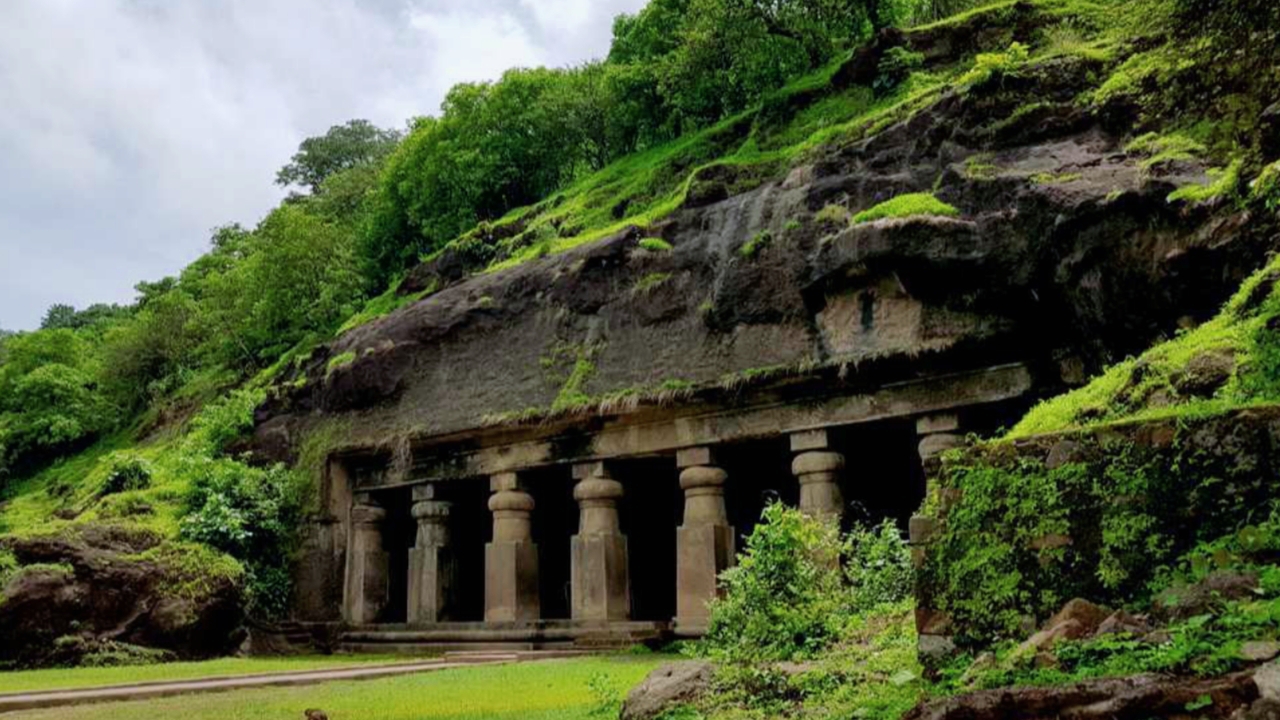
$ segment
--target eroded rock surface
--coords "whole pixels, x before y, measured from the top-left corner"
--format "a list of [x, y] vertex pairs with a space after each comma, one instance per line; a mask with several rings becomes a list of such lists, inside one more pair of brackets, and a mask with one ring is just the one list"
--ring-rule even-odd
[[[353, 447], [387, 443], [387, 438], [440, 436], [479, 429], [520, 411], [553, 408], [574, 368], [584, 368], [572, 390], [584, 398], [634, 395], [674, 382], [697, 389], [697, 401], [726, 402], [725, 378], [747, 377], [764, 368], [856, 368], [821, 378], [819, 392], [1007, 362], [1029, 363], [1045, 393], [1085, 376], [1176, 328], [1179, 318], [1207, 318], [1261, 259], [1270, 241], [1249, 217], [1227, 208], [1179, 206], [1166, 201], [1175, 186], [1207, 180], [1206, 169], [1190, 162], [1149, 168], [1124, 149], [1129, 117], [1109, 111], [1092, 114], [1075, 102], [1097, 69], [1086, 60], [1060, 58], [994, 88], [949, 93], [908, 119], [856, 143], [829, 148], [752, 191], [733, 195], [736, 179], [709, 171], [687, 206], [649, 228], [629, 228], [609, 238], [499, 272], [464, 277], [460, 258], [449, 252], [413, 271], [405, 291], [439, 285], [443, 290], [348, 333], [316, 353], [259, 413], [258, 444], [268, 454], [287, 458], [317, 417], [352, 417], [347, 440]], [[856, 224], [821, 222], [823, 208], [835, 204], [853, 213], [905, 193], [931, 191], [960, 210], [957, 218], [917, 217]], [[1208, 362], [1189, 383], [1206, 390], [1221, 377], [1221, 363]], [[653, 253], [638, 246], [644, 236], [661, 236], [675, 248]], [[750, 256], [739, 251], [765, 232], [771, 239]]]
[[228, 654], [240, 644], [242, 615], [240, 590], [234, 583], [214, 575], [203, 576], [189, 588], [164, 563], [138, 557], [159, 544], [155, 536], [108, 527], [86, 527], [78, 533], [51, 538], [4, 538], [4, 543], [27, 568], [17, 572], [2, 590], [4, 600], [0, 604], [0, 665], [33, 666], [76, 663], [87, 653], [110, 652], [120, 644], [168, 651], [170, 657], [195, 658]]

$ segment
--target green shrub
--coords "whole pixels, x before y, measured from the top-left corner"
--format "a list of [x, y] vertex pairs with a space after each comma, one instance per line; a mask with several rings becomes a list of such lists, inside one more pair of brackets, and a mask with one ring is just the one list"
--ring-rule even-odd
[[0, 548], [0, 598], [3, 598], [3, 589], [8, 583], [18, 572], [20, 566], [13, 552], [4, 548]]
[[838, 633], [847, 615], [839, 560], [845, 547], [834, 522], [814, 518], [776, 502], [766, 508], [736, 566], [723, 572], [724, 596], [713, 602], [706, 643], [715, 655], [729, 661], [788, 660], [809, 657], [827, 646]]
[[185, 501], [187, 512], [181, 521], [180, 534], [183, 539], [204, 544], [242, 561], [246, 567], [249, 610], [263, 617], [278, 617], [286, 610], [288, 597], [288, 561], [296, 540], [296, 531], [301, 521], [302, 493], [298, 480], [282, 465], [259, 469], [227, 458], [195, 458], [187, 458], [181, 471], [190, 479], [191, 489]]
[[922, 53], [912, 51], [902, 46], [895, 46], [886, 51], [879, 64], [877, 75], [873, 82], [873, 90], [877, 96], [887, 95], [904, 82], [910, 76], [911, 72], [922, 67], [925, 59]]
[[857, 214], [853, 218], [853, 223], [858, 224], [885, 219], [925, 216], [955, 216], [959, 214], [958, 209], [938, 199], [930, 193], [912, 193], [898, 196]]
[[189, 433], [185, 441], [188, 449], [199, 454], [213, 456], [221, 453], [234, 442], [246, 436], [254, 428], [254, 411], [266, 398], [265, 390], [249, 388], [236, 390], [205, 406], [192, 421]]
[[883, 605], [897, 603], [911, 597], [913, 592], [914, 575], [908, 546], [896, 524], [890, 520], [885, 520], [878, 527], [870, 528], [855, 526], [847, 536], [848, 545], [845, 572], [850, 589], [850, 603], [852, 608], [861, 611]]
[[974, 67], [962, 76], [957, 82], [960, 86], [970, 90], [981, 87], [992, 81], [1009, 76], [1016, 76], [1019, 70], [1029, 59], [1029, 49], [1021, 43], [1013, 42], [1007, 51], [996, 53], [982, 53], [977, 56]]
[[145, 489], [150, 486], [152, 477], [152, 469], [146, 461], [136, 455], [128, 453], [118, 453], [110, 459], [110, 467], [99, 494], [104, 496], [118, 493]]
[[1266, 166], [1256, 179], [1250, 184], [1251, 199], [1259, 203], [1270, 212], [1280, 212], [1280, 160]]
[[738, 565], [723, 572], [724, 595], [712, 603], [710, 625], [705, 644], [713, 656], [734, 663], [810, 658], [831, 646], [853, 618], [884, 605], [900, 602], [911, 595], [913, 576], [908, 549], [891, 521], [872, 529], [857, 528], [843, 538], [834, 520], [814, 517], [777, 503], [768, 506], [738, 559]]

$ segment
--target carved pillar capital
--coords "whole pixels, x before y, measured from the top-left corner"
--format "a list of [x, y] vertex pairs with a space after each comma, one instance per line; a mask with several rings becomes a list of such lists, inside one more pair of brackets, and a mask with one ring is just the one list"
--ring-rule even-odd
[[679, 482], [685, 494], [684, 526], [707, 524], [714, 525], [727, 524], [727, 512], [724, 498], [727, 473], [720, 468], [707, 466], [692, 466], [681, 471]]
[[574, 477], [579, 481], [574, 485], [573, 496], [580, 506], [580, 518], [579, 535], [621, 535], [618, 513], [618, 503], [624, 495], [623, 485], [611, 477], [606, 466], [602, 463], [592, 463], [587, 465], [574, 466]]
[[351, 507], [350, 516], [351, 523], [361, 529], [379, 529], [386, 518], [387, 512], [384, 508], [369, 504], [356, 504]]
[[[844, 501], [839, 485], [839, 474], [845, 466], [845, 460], [842, 454], [828, 450], [813, 449], [802, 452], [793, 459], [792, 470], [800, 485], [800, 510], [815, 515], [842, 515], [844, 507]], [[817, 443], [805, 442], [803, 447], [813, 447]], [[798, 444], [793, 437], [793, 449]], [[825, 432], [822, 440], [825, 447]]]

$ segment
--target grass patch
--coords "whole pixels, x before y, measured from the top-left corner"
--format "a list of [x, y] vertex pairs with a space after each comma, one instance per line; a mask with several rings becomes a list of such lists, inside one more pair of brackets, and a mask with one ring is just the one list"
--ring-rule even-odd
[[400, 281], [394, 282], [386, 292], [368, 301], [363, 309], [350, 317], [335, 333], [335, 337], [343, 334], [350, 330], [390, 314], [400, 308], [418, 301], [434, 293], [438, 288], [438, 280], [433, 280], [425, 289], [419, 292], [405, 295], [399, 294]]
[[331, 358], [327, 364], [326, 369], [326, 378], [337, 370], [343, 368], [347, 367], [354, 363], [357, 357], [355, 352], [349, 350]]
[[611, 705], [611, 716], [617, 716], [616, 704], [627, 690], [668, 657], [662, 655], [574, 659], [444, 670], [388, 679], [330, 683], [311, 686], [266, 688], [184, 697], [62, 708], [13, 714], [16, 720], [112, 720], [164, 718], [191, 720], [270, 720], [299, 717], [306, 708], [321, 708], [334, 720], [586, 720], [600, 716], [602, 706]]
[[1059, 174], [1047, 173], [1039, 173], [1035, 174], [1030, 177], [1031, 182], [1038, 185], [1049, 185], [1069, 183], [1080, 180], [1083, 176], [1080, 172]]
[[0, 673], [0, 693], [33, 692], [63, 689], [76, 689], [148, 682], [173, 681], [281, 672], [292, 672], [404, 662], [406, 658], [388, 655], [316, 655], [293, 657], [225, 658], [205, 661], [168, 663], [136, 666], [27, 670]]
[[887, 219], [927, 216], [959, 216], [958, 209], [938, 199], [932, 193], [912, 193], [899, 196], [856, 214], [851, 222], [859, 224]]
[[773, 239], [772, 235], [768, 230], [758, 232], [739, 248], [739, 255], [746, 259], [753, 259], [764, 249], [770, 245]]
[[849, 224], [852, 216], [849, 210], [842, 205], [834, 204], [827, 204], [816, 213], [814, 217], [815, 221], [820, 224], [830, 224], [842, 226]]
[[[1248, 279], [1214, 319], [1149, 349], [1138, 358], [1126, 360], [1110, 368], [1082, 388], [1045, 401], [1033, 408], [1007, 435], [1014, 438], [1087, 427], [1106, 423], [1174, 416], [1219, 412], [1251, 404], [1280, 401], [1280, 341], [1269, 327], [1280, 315], [1280, 297], [1275, 286], [1280, 275], [1280, 259], [1275, 259]], [[1179, 389], [1178, 379], [1192, 372], [1191, 361], [1214, 354], [1234, 356], [1236, 369], [1227, 382], [1209, 395], [1189, 393]]]
[[671, 273], [661, 272], [649, 273], [640, 278], [633, 287], [632, 292], [633, 296], [640, 296], [645, 295], [669, 281], [672, 276]]
[[655, 237], [648, 237], [640, 240], [638, 246], [642, 249], [652, 252], [666, 253], [673, 251], [673, 246], [664, 239]]
[[1211, 180], [1207, 185], [1190, 184], [1179, 188], [1169, 195], [1167, 199], [1170, 203], [1181, 201], [1196, 203], [1209, 202], [1220, 198], [1238, 196], [1241, 184], [1240, 173], [1243, 160], [1238, 159], [1226, 168], [1214, 168], [1209, 171]]
[[1142, 169], [1149, 169], [1180, 161], [1192, 161], [1204, 155], [1207, 151], [1204, 145], [1184, 134], [1178, 133], [1167, 135], [1160, 135], [1156, 133], [1147, 133], [1130, 142], [1125, 148], [1128, 153], [1148, 156], [1141, 163]]

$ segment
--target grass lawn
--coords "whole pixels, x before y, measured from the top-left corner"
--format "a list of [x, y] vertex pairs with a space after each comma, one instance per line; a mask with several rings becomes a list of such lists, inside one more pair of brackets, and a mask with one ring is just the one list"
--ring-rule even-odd
[[333, 720], [586, 720], [599, 702], [599, 690], [620, 699], [653, 668], [670, 658], [660, 655], [598, 657], [452, 669], [379, 680], [336, 682], [310, 686], [255, 689], [132, 702], [110, 703], [6, 714], [6, 720], [155, 720], [162, 718], [181, 718], [185, 720], [300, 720], [306, 708], [320, 708]]
[[0, 672], [0, 693], [8, 693], [80, 688], [162, 681], [172, 681], [278, 672], [304, 671], [349, 666], [361, 666], [374, 663], [410, 662], [418, 658], [384, 655], [316, 655], [292, 657], [226, 658], [195, 662], [180, 662], [142, 666], [35, 670]]

